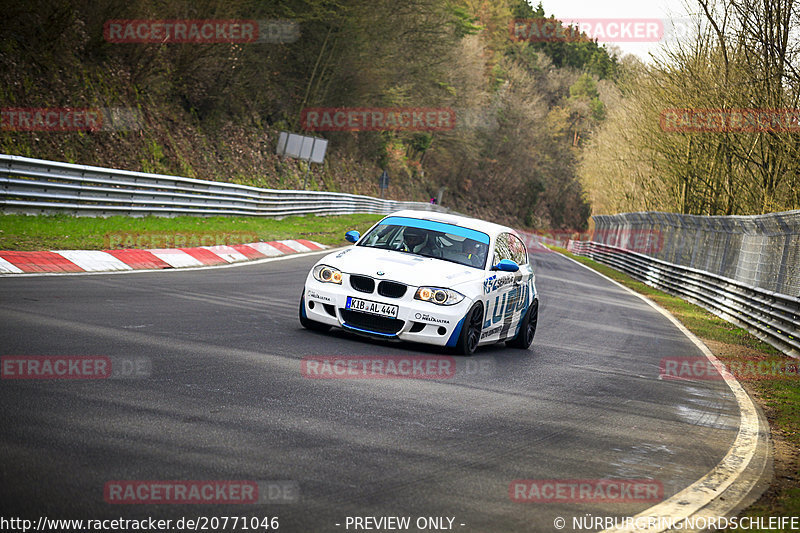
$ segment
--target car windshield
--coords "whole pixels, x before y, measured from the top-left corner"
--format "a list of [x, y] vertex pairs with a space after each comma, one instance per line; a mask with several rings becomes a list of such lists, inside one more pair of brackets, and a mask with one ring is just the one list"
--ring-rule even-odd
[[448, 261], [471, 267], [482, 269], [485, 267], [488, 253], [489, 236], [485, 233], [451, 224], [405, 217], [388, 217], [375, 227], [359, 242], [357, 246], [385, 249]]

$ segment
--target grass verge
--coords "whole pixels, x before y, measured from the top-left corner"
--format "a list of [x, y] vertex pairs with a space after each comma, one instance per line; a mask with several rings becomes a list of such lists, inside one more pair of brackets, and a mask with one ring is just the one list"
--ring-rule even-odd
[[363, 233], [383, 215], [355, 214], [351, 215], [317, 216], [312, 215], [288, 217], [279, 220], [266, 218], [246, 217], [131, 217], [117, 216], [102, 218], [61, 215], [34, 216], [18, 215], [0, 215], [0, 250], [26, 251], [80, 249], [85, 250], [99, 250], [123, 248], [163, 248], [223, 244], [242, 244], [247, 242], [270, 241], [288, 239], [306, 239], [329, 245], [345, 245], [343, 234], [353, 228]]
[[652, 300], [667, 310], [703, 341], [720, 360], [730, 368], [748, 361], [781, 360], [790, 368], [794, 367], [794, 373], [769, 379], [740, 380], [741, 384], [761, 407], [769, 421], [773, 442], [775, 476], [769, 488], [753, 505], [743, 511], [740, 516], [757, 517], [786, 516], [800, 516], [800, 380], [797, 373], [797, 361], [788, 357], [743, 329], [729, 323], [700, 307], [646, 285], [617, 270], [587, 258], [575, 255], [562, 248], [550, 248], [582, 263]]

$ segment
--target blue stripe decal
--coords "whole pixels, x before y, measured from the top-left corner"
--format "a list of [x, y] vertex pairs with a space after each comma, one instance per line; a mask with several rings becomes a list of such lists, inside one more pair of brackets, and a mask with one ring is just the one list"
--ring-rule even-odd
[[521, 329], [522, 321], [529, 308], [532, 304], [536, 297], [535, 291], [533, 289], [533, 284], [528, 280], [529, 287], [528, 296], [526, 299], [526, 303], [521, 311], [519, 320], [515, 328], [515, 332], [513, 336], [507, 338], [516, 338], [519, 333]]
[[489, 236], [483, 232], [451, 224], [406, 217], [387, 217], [380, 222], [379, 225], [390, 225], [407, 226], [443, 232], [471, 239], [489, 245]]
[[521, 329], [522, 322], [530, 306], [530, 304], [526, 304], [524, 308], [521, 310], [520, 317], [516, 326], [515, 329], [514, 335], [512, 336], [506, 337], [512, 339], [517, 337]]
[[343, 327], [347, 329], [378, 336], [394, 338], [397, 338], [397, 334], [390, 334], [372, 331], [352, 326], [347, 324], [343, 324]]
[[463, 317], [458, 323], [450, 337], [447, 342], [446, 347], [455, 347], [458, 341], [462, 327], [466, 317]]

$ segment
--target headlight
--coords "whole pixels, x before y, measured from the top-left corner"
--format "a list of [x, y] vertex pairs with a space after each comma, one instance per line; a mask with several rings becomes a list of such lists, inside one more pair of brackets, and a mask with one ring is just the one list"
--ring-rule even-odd
[[326, 265], [318, 265], [312, 270], [314, 278], [323, 283], [327, 283], [342, 284], [342, 274], [340, 270]]
[[439, 305], [456, 305], [466, 297], [455, 290], [433, 287], [420, 287], [417, 291], [414, 298], [419, 300], [426, 301]]

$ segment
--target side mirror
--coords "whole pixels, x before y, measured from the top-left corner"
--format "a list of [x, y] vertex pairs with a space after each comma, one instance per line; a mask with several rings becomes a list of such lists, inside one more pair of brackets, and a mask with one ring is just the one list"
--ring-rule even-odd
[[515, 272], [519, 271], [519, 265], [515, 261], [508, 259], [502, 259], [491, 269], [493, 270], [507, 272]]
[[360, 232], [353, 230], [346, 232], [345, 237], [345, 238], [348, 242], [355, 243], [359, 240], [360, 236]]

